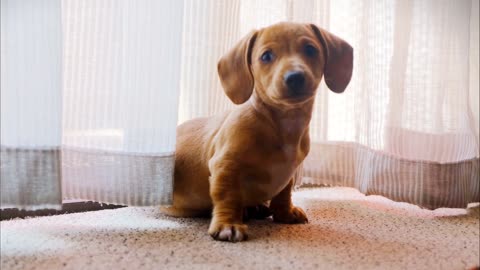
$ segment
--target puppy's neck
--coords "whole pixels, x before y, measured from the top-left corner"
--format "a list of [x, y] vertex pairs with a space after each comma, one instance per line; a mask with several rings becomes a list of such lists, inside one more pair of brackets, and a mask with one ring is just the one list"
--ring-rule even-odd
[[268, 123], [277, 131], [284, 141], [292, 143], [298, 143], [306, 132], [308, 132], [308, 128], [312, 113], [313, 107], [313, 98], [307, 101], [300, 106], [295, 106], [289, 107], [278, 105], [275, 106], [267, 103], [261, 99], [255, 90], [249, 100], [249, 105], [253, 107], [256, 112], [265, 118]]

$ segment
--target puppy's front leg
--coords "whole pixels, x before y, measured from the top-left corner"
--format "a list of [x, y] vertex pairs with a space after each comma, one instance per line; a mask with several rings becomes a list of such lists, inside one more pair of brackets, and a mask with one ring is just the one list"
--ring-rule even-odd
[[304, 211], [300, 208], [293, 205], [291, 199], [291, 192], [294, 181], [295, 180], [291, 179], [288, 185], [277, 195], [272, 199], [270, 205], [270, 209], [273, 214], [273, 218], [275, 222], [292, 224], [295, 223], [308, 223], [307, 217]]
[[242, 196], [238, 181], [232, 173], [227, 173], [224, 171], [216, 172], [210, 177], [210, 194], [213, 204], [212, 220], [210, 224], [208, 232], [215, 240], [236, 242], [246, 240], [247, 238], [247, 225], [242, 224], [243, 212]]

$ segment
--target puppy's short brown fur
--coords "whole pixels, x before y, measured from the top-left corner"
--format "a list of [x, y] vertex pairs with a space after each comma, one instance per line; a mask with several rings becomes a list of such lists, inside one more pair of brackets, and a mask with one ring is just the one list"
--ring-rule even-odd
[[291, 199], [294, 173], [309, 151], [309, 127], [316, 90], [323, 75], [328, 86], [333, 92], [342, 93], [351, 79], [353, 60], [353, 49], [348, 43], [328, 32], [310, 24], [280, 23], [250, 33], [218, 62], [218, 73], [226, 95], [236, 104], [242, 104], [231, 111], [211, 118], [199, 118], [186, 122], [178, 127], [173, 202], [173, 206], [164, 210], [174, 216], [196, 216], [213, 210], [211, 223], [208, 232], [214, 239], [234, 242], [245, 240], [247, 227], [242, 221], [244, 208], [269, 201], [274, 221], [285, 223], [306, 223], [307, 217], [303, 210], [293, 205]]

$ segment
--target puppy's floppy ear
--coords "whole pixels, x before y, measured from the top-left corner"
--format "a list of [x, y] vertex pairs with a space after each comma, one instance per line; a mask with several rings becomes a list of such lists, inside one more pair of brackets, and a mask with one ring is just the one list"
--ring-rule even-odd
[[323, 29], [321, 29], [311, 23], [311, 27], [324, 48], [325, 61], [324, 72], [325, 81], [330, 90], [336, 93], [342, 93], [349, 83], [352, 75], [353, 63], [353, 49], [347, 42]]
[[250, 69], [252, 48], [257, 36], [257, 31], [252, 31], [240, 41], [225, 55], [218, 61], [218, 72], [222, 85], [227, 96], [236, 104], [241, 104], [248, 100], [252, 93], [254, 85], [254, 79]]

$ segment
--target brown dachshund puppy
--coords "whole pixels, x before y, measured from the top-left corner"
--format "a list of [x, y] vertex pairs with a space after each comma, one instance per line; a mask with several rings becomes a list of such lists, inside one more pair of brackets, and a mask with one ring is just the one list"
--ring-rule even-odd
[[323, 75], [328, 86], [333, 92], [342, 93], [351, 79], [353, 60], [353, 49], [347, 42], [314, 25], [293, 23], [280, 23], [250, 33], [218, 62], [218, 73], [226, 95], [236, 104], [242, 104], [231, 111], [211, 118], [200, 118], [188, 121], [178, 127], [173, 200], [173, 206], [164, 210], [169, 214], [177, 216], [197, 216], [213, 210], [211, 223], [208, 232], [214, 239], [233, 242], [245, 240], [247, 227], [242, 221], [244, 208], [270, 201], [270, 209], [274, 221], [284, 223], [306, 223], [307, 217], [303, 210], [293, 205], [291, 199], [294, 173], [309, 151], [309, 127], [316, 90]]

